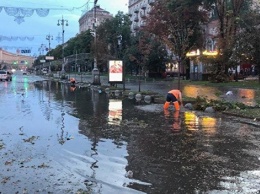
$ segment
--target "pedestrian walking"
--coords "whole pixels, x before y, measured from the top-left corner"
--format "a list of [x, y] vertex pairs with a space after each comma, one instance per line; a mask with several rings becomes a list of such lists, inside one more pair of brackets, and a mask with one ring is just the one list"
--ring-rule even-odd
[[171, 90], [167, 93], [165, 105], [164, 103], [164, 109], [168, 109], [171, 102], [172, 102], [175, 108], [175, 110], [179, 111], [180, 109], [180, 105], [182, 105], [182, 95], [180, 90], [172, 89], [174, 90]]

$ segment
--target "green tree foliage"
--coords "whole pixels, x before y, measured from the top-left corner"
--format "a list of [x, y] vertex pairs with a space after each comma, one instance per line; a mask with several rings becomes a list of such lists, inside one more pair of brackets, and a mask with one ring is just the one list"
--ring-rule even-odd
[[123, 12], [118, 12], [116, 16], [113, 18], [102, 23], [97, 29], [97, 44], [98, 60], [103, 62], [105, 65], [108, 60], [115, 59], [122, 59], [124, 51], [130, 43], [131, 30], [130, 29], [130, 21], [127, 15], [123, 14]]
[[219, 70], [223, 72], [227, 73], [228, 65], [229, 58], [231, 57], [233, 51], [233, 47], [235, 43], [236, 37], [237, 33], [238, 35], [239, 22], [238, 22], [241, 16], [241, 12], [243, 7], [245, 4], [245, 0], [216, 0], [215, 4], [215, 8], [217, 12], [219, 23], [218, 47], [220, 50], [221, 56], [220, 54], [219, 61]]
[[207, 11], [203, 7], [203, 1], [185, 0], [162, 0], [157, 2], [153, 8], [147, 21], [147, 25], [146, 30], [160, 38], [168, 47], [172, 52], [183, 60], [190, 49], [195, 47], [199, 48], [203, 44], [201, 24], [205, 23], [207, 19]]
[[165, 45], [164, 45], [155, 38], [145, 31], [141, 30], [134, 35], [133, 35], [131, 39], [131, 43], [127, 49], [125, 53], [124, 61], [127, 66], [127, 71], [135, 74], [144, 75], [148, 75], [147, 72], [149, 72], [149, 75], [155, 77], [159, 77], [163, 74], [160, 74], [165, 71], [165, 64], [168, 60], [168, 56], [167, 51]]
[[241, 30], [239, 34], [237, 35], [236, 39], [236, 43], [234, 47], [233, 58], [237, 59], [243, 63], [246, 63], [256, 65], [254, 74], [258, 73], [259, 79], [259, 84], [260, 82], [260, 54], [259, 56], [260, 50], [260, 31], [259, 27], [260, 23], [260, 11], [258, 7], [254, 7], [247, 15], [247, 17], [241, 18]]
[[[93, 38], [89, 30], [79, 34], [75, 37], [72, 38], [65, 43], [64, 51], [64, 55], [65, 57], [81, 53], [89, 53], [91, 49], [91, 43], [93, 40]], [[49, 51], [46, 55], [48, 55], [53, 56], [55, 60], [62, 59], [62, 45], [58, 45], [57, 47]], [[39, 56], [36, 61], [35, 60], [34, 66], [37, 66], [41, 64], [39, 60], [44, 59], [44, 56]]]
[[226, 81], [229, 79], [228, 74], [228, 69], [231, 67], [236, 67], [240, 64], [241, 59], [238, 53], [239, 51], [238, 46], [240, 48], [238, 38], [241, 32], [245, 26], [244, 20], [245, 20], [252, 10], [251, 8], [252, 0], [213, 0], [213, 8], [217, 14], [218, 25], [217, 46], [219, 50], [220, 56], [209, 61], [215, 65], [211, 66], [216, 68], [213, 69], [214, 74], [212, 76], [212, 81]]
[[[93, 40], [93, 38], [89, 30], [87, 31], [82, 32], [79, 34], [77, 34], [77, 36], [72, 38], [65, 43], [64, 54], [65, 57], [77, 53], [89, 53], [91, 48], [91, 43]], [[55, 49], [53, 49], [46, 54], [49, 55], [54, 56], [55, 59], [61, 59], [62, 57], [62, 45], [58, 45]]]

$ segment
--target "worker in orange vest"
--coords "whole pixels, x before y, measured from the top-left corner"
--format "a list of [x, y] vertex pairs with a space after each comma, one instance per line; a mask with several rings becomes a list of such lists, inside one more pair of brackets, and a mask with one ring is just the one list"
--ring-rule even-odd
[[70, 83], [73, 85], [75, 85], [76, 81], [75, 78], [71, 77], [73, 78], [70, 78]]
[[168, 109], [171, 102], [173, 102], [173, 104], [175, 108], [175, 110], [179, 111], [180, 110], [180, 106], [182, 103], [182, 95], [180, 90], [171, 90], [167, 93], [166, 100], [166, 101], [164, 105], [164, 109]]

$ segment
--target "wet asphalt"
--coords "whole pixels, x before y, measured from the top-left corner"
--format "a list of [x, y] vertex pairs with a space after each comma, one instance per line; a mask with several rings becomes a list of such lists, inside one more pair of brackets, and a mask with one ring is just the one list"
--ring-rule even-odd
[[[218, 114], [207, 114], [203, 112], [183, 110], [178, 114], [171, 108], [167, 111], [162, 111], [162, 104], [153, 104], [142, 102], [138, 102], [134, 99], [122, 99], [103, 92], [101, 93], [93, 87], [81, 87], [71, 88], [69, 84], [61, 83], [33, 75], [24, 76], [17, 74], [12, 82], [0, 82], [0, 104], [2, 108], [8, 106], [8, 110], [0, 113], [0, 160], [1, 164], [0, 179], [0, 193], [100, 193], [104, 194], [139, 193], [187, 194], [192, 193], [260, 193], [260, 145], [259, 140], [260, 134], [259, 127], [236, 117]], [[176, 81], [160, 83], [142, 82], [141, 89], [155, 91], [163, 95], [170, 88], [175, 87]], [[214, 94], [211, 89], [199, 88], [190, 86], [188, 90], [194, 95], [204, 91]], [[135, 91], [139, 88], [138, 81], [129, 81], [126, 85], [127, 89]], [[101, 76], [102, 84], [106, 84], [106, 78]], [[91, 81], [91, 77], [86, 78], [86, 83]], [[248, 93], [243, 91], [243, 95], [250, 95]]]

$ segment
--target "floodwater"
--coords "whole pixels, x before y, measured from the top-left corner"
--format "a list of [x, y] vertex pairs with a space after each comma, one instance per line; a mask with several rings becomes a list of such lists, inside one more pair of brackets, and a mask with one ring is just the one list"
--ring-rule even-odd
[[49, 81], [32, 75], [15, 75], [12, 82], [0, 82], [0, 163], [0, 193], [6, 194], [19, 193], [82, 193], [121, 194], [135, 193], [168, 194], [210, 193], [214, 194], [225, 193], [260, 193], [260, 187], [260, 130], [259, 123], [246, 121], [234, 117], [218, 114], [207, 114], [185, 110], [176, 113], [171, 109], [163, 112], [161, 104], [148, 104], [131, 99], [122, 99], [103, 92], [99, 93], [97, 88], [72, 88], [67, 84]]
[[[200, 97], [205, 97], [208, 99], [219, 100], [223, 100], [232, 102], [236, 101], [237, 102], [243, 103], [249, 106], [254, 106], [257, 104], [256, 99], [260, 99], [260, 90], [248, 89], [239, 88], [223, 87], [218, 87], [220, 88], [215, 87], [196, 85], [192, 84], [192, 82], [189, 84], [180, 84], [181, 90], [183, 94], [187, 97], [193, 98]], [[178, 80], [173, 80], [175, 81], [165, 81], [145, 82], [145, 81], [140, 84], [140, 87], [141, 91], [146, 90], [156, 91], [158, 93], [162, 95], [166, 95], [166, 93], [170, 90], [178, 87]], [[140, 90], [139, 89], [139, 85], [138, 81], [127, 81], [126, 84], [126, 88], [136, 91]], [[231, 95], [228, 94], [231, 92]]]

